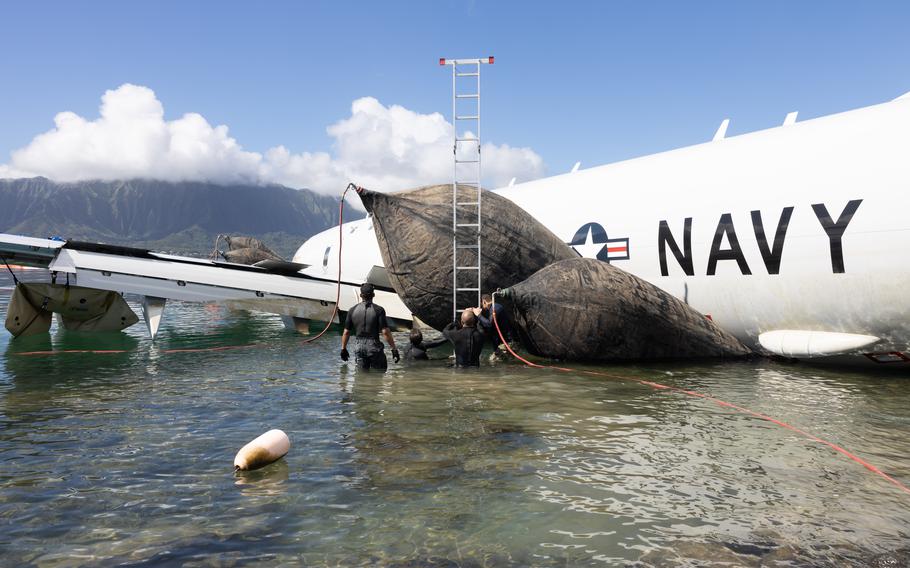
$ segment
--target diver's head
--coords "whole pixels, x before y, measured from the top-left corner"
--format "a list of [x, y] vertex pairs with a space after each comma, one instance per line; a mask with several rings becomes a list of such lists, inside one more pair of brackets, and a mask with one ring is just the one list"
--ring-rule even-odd
[[413, 328], [410, 332], [410, 342], [414, 345], [418, 345], [422, 342], [423, 338], [422, 333], [418, 328]]
[[364, 283], [360, 288], [360, 295], [363, 300], [368, 301], [372, 300], [375, 295], [374, 286], [369, 283]]
[[463, 327], [475, 327], [476, 321], [476, 317], [472, 309], [468, 308], [463, 311], [461, 317], [461, 323]]

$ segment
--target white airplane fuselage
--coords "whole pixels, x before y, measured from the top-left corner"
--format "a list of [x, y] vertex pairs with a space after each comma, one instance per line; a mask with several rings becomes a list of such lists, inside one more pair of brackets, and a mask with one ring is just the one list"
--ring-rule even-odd
[[[636, 275], [679, 297], [751, 346], [796, 357], [835, 354], [867, 355], [868, 359], [907, 364], [904, 353], [910, 353], [910, 213], [910, 96], [883, 104], [503, 188], [497, 192], [515, 202], [584, 256], [597, 257]], [[363, 280], [372, 266], [382, 264], [370, 219], [349, 223], [344, 229], [344, 273], [349, 281]], [[337, 227], [314, 236], [301, 247], [294, 259], [328, 275], [336, 273]]]

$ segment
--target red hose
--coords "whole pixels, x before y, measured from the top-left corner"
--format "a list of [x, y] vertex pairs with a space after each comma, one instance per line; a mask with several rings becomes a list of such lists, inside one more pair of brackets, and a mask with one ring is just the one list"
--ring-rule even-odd
[[[772, 423], [799, 434], [804, 437], [815, 442], [825, 445], [853, 461], [861, 465], [871, 472], [883, 478], [891, 483], [904, 493], [910, 494], [910, 488], [873, 465], [840, 446], [785, 422], [749, 409], [722, 400], [712, 396], [681, 388], [621, 375], [616, 375], [597, 371], [576, 369], [534, 363], [518, 355], [506, 341], [498, 324], [495, 311], [491, 305], [492, 319], [498, 335], [503, 344], [511, 355], [528, 366], [543, 369], [551, 369], [564, 372], [573, 372], [602, 377], [631, 381], [659, 390], [671, 391], [702, 399], [711, 401], [719, 405], [756, 418]], [[496, 300], [495, 292], [491, 297], [494, 305]]]
[[324, 335], [331, 327], [338, 312], [338, 306], [340, 299], [342, 268], [343, 221], [343, 213], [346, 193], [351, 189], [357, 189], [359, 188], [350, 182], [343, 192], [339, 206], [339, 233], [338, 256], [338, 273], [336, 287], [336, 299], [332, 314], [328, 320], [325, 327], [315, 337], [304, 339], [302, 343], [307, 344], [315, 341]]

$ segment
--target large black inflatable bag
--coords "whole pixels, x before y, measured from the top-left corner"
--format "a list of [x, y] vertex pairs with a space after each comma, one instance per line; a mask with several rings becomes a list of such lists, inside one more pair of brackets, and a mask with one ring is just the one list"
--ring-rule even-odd
[[[365, 207], [371, 213], [383, 260], [393, 287], [413, 314], [432, 327], [440, 330], [453, 319], [452, 295], [453, 277], [453, 245], [452, 184], [422, 187], [411, 191], [389, 194], [362, 190], [358, 192]], [[483, 191], [482, 198], [483, 217], [481, 222], [482, 252], [481, 288], [485, 293], [520, 282], [552, 262], [578, 257], [573, 250], [539, 222], [514, 203], [494, 193]], [[476, 249], [459, 249], [459, 266], [476, 265]], [[476, 291], [460, 294], [458, 309], [477, 305]], [[469, 271], [460, 271], [459, 287], [476, 287], [476, 277]], [[459, 242], [468, 243], [476, 241], [476, 228], [460, 228]], [[472, 222], [469, 206], [459, 210], [460, 222]], [[472, 188], [464, 188], [465, 193], [477, 190]]]
[[592, 259], [578, 258], [555, 263], [541, 270], [528, 279], [501, 292], [502, 303], [509, 311], [523, 346], [533, 354], [563, 360], [590, 360], [611, 361], [705, 357], [733, 358], [748, 355], [751, 351], [734, 337], [705, 316], [663, 290], [608, 263]]

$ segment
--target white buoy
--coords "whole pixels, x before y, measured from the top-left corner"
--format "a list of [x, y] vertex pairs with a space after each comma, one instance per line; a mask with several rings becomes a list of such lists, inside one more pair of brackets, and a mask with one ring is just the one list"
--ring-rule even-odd
[[290, 446], [289, 438], [282, 430], [274, 429], [261, 435], [241, 448], [235, 457], [234, 461], [235, 471], [243, 471], [257, 469], [276, 461], [288, 453]]

